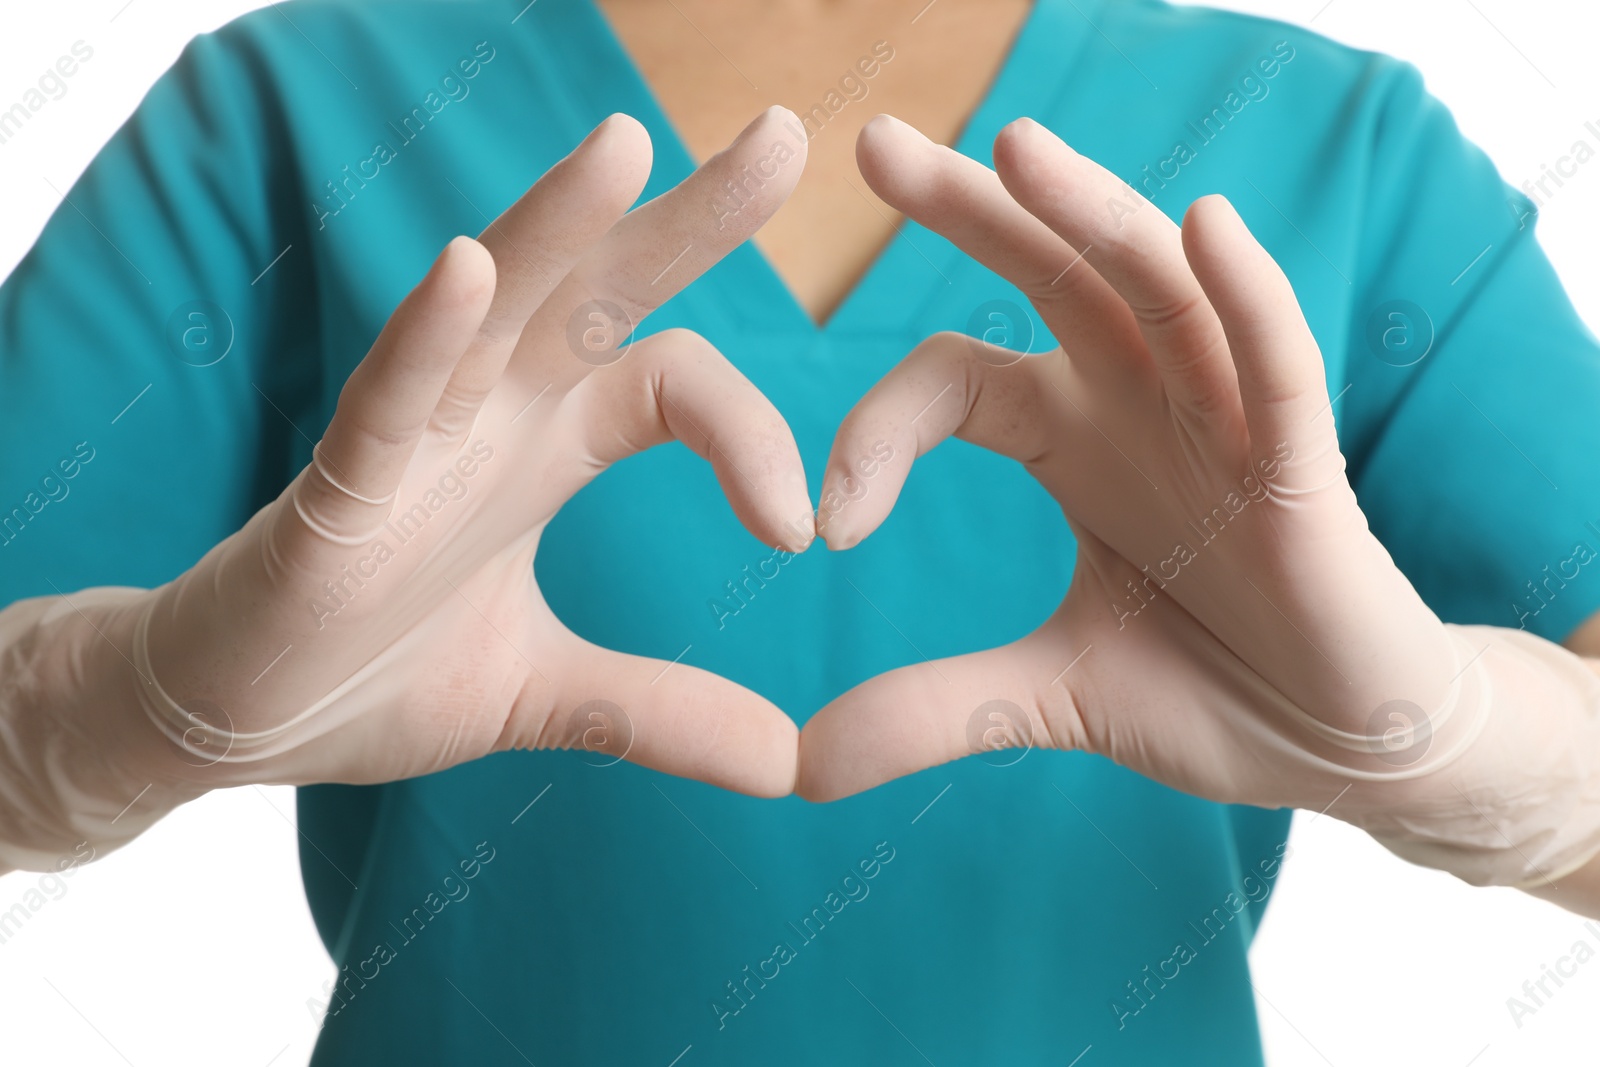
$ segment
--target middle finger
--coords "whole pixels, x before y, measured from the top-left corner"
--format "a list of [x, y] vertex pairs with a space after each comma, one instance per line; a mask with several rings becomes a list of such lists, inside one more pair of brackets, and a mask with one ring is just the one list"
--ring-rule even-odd
[[[558, 395], [585, 377], [593, 368], [617, 357], [606, 353], [620, 345], [646, 317], [754, 234], [787, 198], [798, 180], [807, 156], [804, 129], [789, 110], [773, 106], [748, 125], [728, 147], [710, 158], [678, 186], [627, 214], [586, 254], [534, 314], [513, 356], [512, 367], [535, 391], [550, 385]], [[580, 353], [568, 344], [569, 325], [574, 335], [603, 337], [604, 348]]]
[[1007, 191], [1027, 210], [1082, 253], [1131, 310], [1172, 401], [1181, 410], [1205, 422], [1220, 413], [1228, 424], [1237, 420], [1237, 380], [1220, 323], [1186, 261], [1179, 227], [1134, 189], [1091, 160], [1072, 150], [1049, 130], [1030, 119], [1019, 119], [1005, 128], [995, 140], [996, 170]]

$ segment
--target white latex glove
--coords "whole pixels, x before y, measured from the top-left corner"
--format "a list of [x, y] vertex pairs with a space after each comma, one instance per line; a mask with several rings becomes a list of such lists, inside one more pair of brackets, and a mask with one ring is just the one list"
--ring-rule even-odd
[[[0, 702], [0, 864], [45, 868], [83, 839], [103, 852], [133, 837], [172, 806], [211, 787], [244, 783], [381, 782], [435, 771], [497, 750], [578, 745], [755, 795], [788, 795], [796, 775], [797, 727], [766, 699], [703, 670], [608, 651], [575, 637], [544, 604], [531, 567], [545, 525], [570, 496], [615, 461], [675, 438], [709, 459], [739, 519], [768, 545], [799, 551], [813, 534], [793, 523], [812, 511], [794, 438], [773, 406], [704, 339], [672, 329], [616, 351], [634, 325], [757, 230], [795, 186], [806, 154], [792, 115], [772, 108], [675, 190], [625, 215], [650, 172], [649, 139], [637, 121], [614, 115], [474, 241], [455, 239], [398, 309], [346, 386], [314, 460], [279, 497], [181, 577], [155, 590], [106, 589], [22, 602], [0, 615], [9, 689]], [[747, 201], [735, 214], [710, 209], [739, 180]], [[661, 522], [619, 513], [645, 536], [659, 536]]]
[[[1079, 542], [1076, 570], [1062, 607], [1033, 634], [1009, 646], [887, 673], [840, 696], [802, 731], [801, 794], [830, 800], [997, 743], [1090, 750], [1176, 788], [1217, 801], [1321, 809], [1367, 829], [1399, 855], [1479, 883], [1537, 886], [1580, 867], [1600, 846], [1600, 682], [1574, 654], [1519, 631], [1442, 625], [1370, 532], [1345, 475], [1319, 354], [1288, 281], [1220, 196], [1197, 201], [1180, 229], [1129, 187], [1028, 119], [1010, 125], [994, 144], [997, 174], [927, 140], [906, 125], [881, 116], [864, 130], [857, 151], [864, 176], [883, 199], [954, 242], [1026, 292], [1063, 348], [1026, 358], [955, 335], [933, 336], [867, 394], [841, 427], [822, 491], [836, 490], [862, 446], [880, 439], [915, 457], [951, 434], [1019, 460], [1060, 503]], [[830, 548], [849, 548], [887, 516], [908, 467], [896, 464], [880, 476], [888, 481], [823, 529]], [[1003, 521], [996, 521], [996, 551], [1005, 551]]]

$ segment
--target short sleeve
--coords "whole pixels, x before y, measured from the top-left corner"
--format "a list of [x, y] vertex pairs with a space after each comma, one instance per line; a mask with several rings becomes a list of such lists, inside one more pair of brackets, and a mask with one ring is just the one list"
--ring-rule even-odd
[[1407, 65], [1393, 64], [1394, 74], [1377, 129], [1370, 186], [1361, 225], [1361, 270], [1354, 279], [1348, 387], [1337, 412], [1355, 489], [1374, 531], [1428, 603], [1446, 621], [1522, 628], [1559, 642], [1600, 606], [1600, 347], [1578, 316], [1534, 235], [1534, 204], [1503, 181], [1487, 156], [1463, 137], [1446, 108], [1425, 92], [1420, 75]]
[[0, 602], [99, 585], [154, 586], [180, 573], [278, 491], [298, 396], [311, 394], [318, 374], [302, 212], [287, 177], [284, 128], [266, 66], [240, 24], [194, 40], [72, 187], [24, 260], [0, 287]]

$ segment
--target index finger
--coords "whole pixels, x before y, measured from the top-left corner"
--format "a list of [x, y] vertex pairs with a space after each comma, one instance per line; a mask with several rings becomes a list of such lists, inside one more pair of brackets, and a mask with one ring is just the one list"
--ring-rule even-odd
[[1064, 348], [1075, 358], [1101, 347], [1088, 342], [1081, 348], [1076, 342], [1113, 341], [1104, 347], [1125, 362], [1137, 354], [1137, 327], [1125, 302], [1071, 244], [1016, 202], [995, 173], [980, 163], [932, 141], [911, 126], [888, 115], [878, 115], [861, 129], [856, 148], [857, 162], [868, 185], [889, 205], [952, 242], [979, 262], [1012, 282], [1037, 308]]

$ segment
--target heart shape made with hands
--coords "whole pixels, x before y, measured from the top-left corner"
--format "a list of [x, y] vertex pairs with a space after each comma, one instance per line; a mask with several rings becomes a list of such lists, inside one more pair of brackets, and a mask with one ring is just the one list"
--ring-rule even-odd
[[[954, 334], [930, 337], [866, 395], [840, 427], [822, 489], [824, 498], [853, 473], [847, 461], [882, 440], [915, 457], [951, 434], [1019, 460], [1062, 505], [1079, 545], [1067, 599], [1035, 633], [1012, 645], [887, 672], [832, 700], [802, 730], [766, 699], [712, 673], [603, 649], [574, 636], [545, 605], [531, 567], [545, 524], [575, 492], [614, 461], [674, 438], [709, 459], [740, 522], [771, 547], [802, 551], [814, 535], [784, 521], [812, 511], [796, 444], [776, 409], [703, 338], [673, 329], [618, 348], [648, 314], [756, 231], [793, 189], [806, 155], [793, 115], [772, 108], [674, 190], [629, 212], [651, 167], [648, 137], [635, 121], [609, 118], [474, 241], [454, 241], [398, 309], [347, 384], [314, 460], [279, 497], [178, 580], [128, 603], [137, 693], [162, 743], [158, 771], [179, 782], [377, 782], [422, 774], [503, 749], [581, 746], [750, 794], [831, 800], [972, 752], [971, 725], [986, 707], [1015, 708], [1010, 739], [1100, 753], [1160, 781], [1214, 800], [1321, 806], [1354, 777], [1377, 803], [1468, 734], [1470, 715], [1445, 723], [1464, 686], [1459, 647], [1370, 534], [1344, 474], [1318, 352], [1286, 279], [1222, 198], [1198, 200], [1180, 229], [1134, 191], [1027, 119], [1000, 133], [992, 172], [883, 115], [857, 142], [861, 173], [882, 198], [1018, 285], [1063, 347], [1026, 358]], [[887, 484], [821, 530], [833, 550], [857, 544], [886, 517], [907, 473], [898, 463], [881, 474]], [[594, 736], [584, 709], [599, 693], [630, 710], [628, 737]], [[736, 177], [747, 196], [732, 214], [706, 207]], [[1397, 761], [1388, 717], [1413, 708]], [[293, 670], [271, 667], [291, 649]]]

